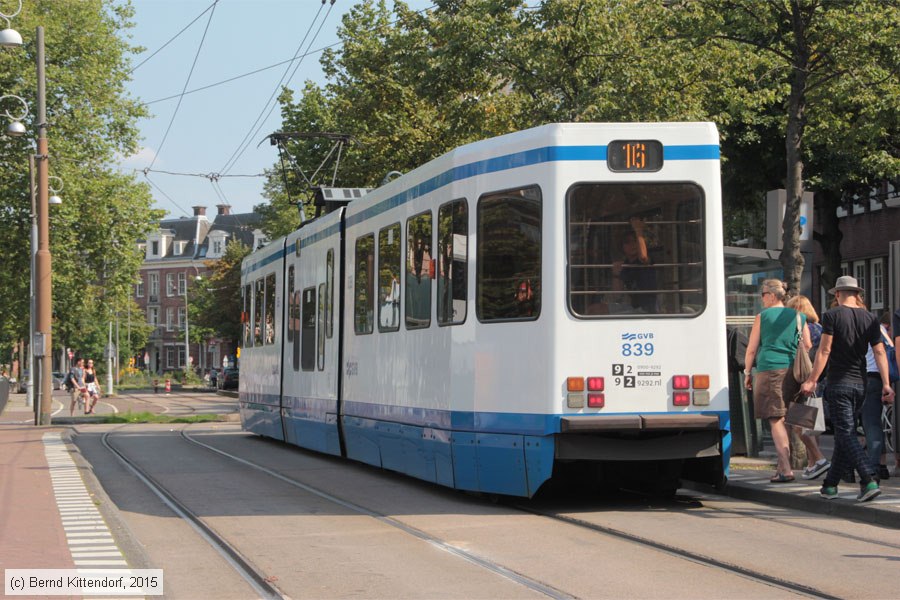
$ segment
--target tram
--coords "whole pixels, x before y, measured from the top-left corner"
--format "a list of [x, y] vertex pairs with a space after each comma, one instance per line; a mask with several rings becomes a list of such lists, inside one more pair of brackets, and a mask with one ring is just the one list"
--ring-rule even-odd
[[672, 492], [683, 478], [719, 485], [727, 478], [730, 449], [718, 131], [712, 123], [568, 124], [547, 125], [462, 146], [378, 188], [370, 190], [247, 256], [242, 265], [244, 319], [239, 401], [243, 429], [315, 451], [340, 456], [461, 490], [531, 497], [550, 479], [568, 473], [592, 482]]

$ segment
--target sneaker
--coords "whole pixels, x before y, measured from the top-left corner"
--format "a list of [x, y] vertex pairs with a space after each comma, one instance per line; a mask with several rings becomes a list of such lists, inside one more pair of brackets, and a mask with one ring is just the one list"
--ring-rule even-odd
[[871, 481], [867, 484], [860, 484], [860, 492], [856, 499], [860, 502], [866, 502], [880, 495], [881, 490], [877, 482]]
[[827, 471], [831, 467], [831, 463], [826, 459], [822, 459], [814, 464], [813, 466], [805, 468], [801, 476], [805, 480], [811, 480], [818, 477]]
[[886, 480], [890, 478], [890, 474], [888, 469], [886, 465], [878, 465], [878, 478], [881, 480]]
[[820, 497], [824, 498], [829, 500], [838, 498], [838, 490], [836, 486], [829, 486], [823, 485], [819, 493]]

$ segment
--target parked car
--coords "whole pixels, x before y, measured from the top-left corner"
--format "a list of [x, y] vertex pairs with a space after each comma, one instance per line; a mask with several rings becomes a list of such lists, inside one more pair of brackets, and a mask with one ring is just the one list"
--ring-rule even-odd
[[[30, 381], [30, 374], [28, 370], [24, 370], [17, 384], [17, 391], [24, 394], [27, 390], [27, 386]], [[65, 377], [65, 374], [60, 372], [52, 372], [52, 390], [62, 390]]]
[[239, 370], [232, 368], [226, 368], [218, 375], [217, 385], [218, 389], [237, 389], [239, 385]]

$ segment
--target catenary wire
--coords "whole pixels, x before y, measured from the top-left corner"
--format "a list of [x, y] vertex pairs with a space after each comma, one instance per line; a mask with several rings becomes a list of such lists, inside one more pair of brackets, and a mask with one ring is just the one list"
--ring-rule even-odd
[[219, 0], [215, 0], [212, 10], [210, 14], [196, 53], [180, 97], [167, 127], [161, 143], [157, 148], [153, 159], [147, 168], [152, 168], [159, 156], [170, 132], [184, 97], [183, 94], [189, 84], [191, 78], [201, 51], [205, 41], [208, 30], [215, 12], [215, 8]]
[[130, 70], [129, 74], [133, 73], [136, 70], [151, 59], [176, 39], [189, 28], [207, 12], [215, 6], [219, 0], [214, 0], [214, 2], [210, 5], [182, 29], [155, 51]]
[[[285, 79], [290, 71], [292, 62], [298, 58], [304, 45], [321, 13], [325, 2], [323, 2], [310, 24], [295, 52], [294, 57], [288, 65], [262, 109], [252, 125], [238, 146], [220, 170], [223, 173], [227, 173], [234, 164], [240, 157], [246, 149], [256, 133], [265, 121], [271, 111], [267, 114], [266, 110], [276, 97], [283, 84], [286, 85]], [[322, 23], [323, 25], [331, 11], [333, 3], [329, 6], [328, 11], [323, 19]], [[321, 24], [316, 34], [321, 30]]]

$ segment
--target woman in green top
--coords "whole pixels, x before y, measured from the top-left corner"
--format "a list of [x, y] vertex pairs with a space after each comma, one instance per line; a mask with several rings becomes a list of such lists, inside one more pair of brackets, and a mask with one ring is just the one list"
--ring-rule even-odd
[[[756, 417], [768, 420], [778, 459], [777, 471], [770, 481], [777, 483], [793, 481], [794, 477], [790, 462], [789, 436], [784, 420], [786, 412], [786, 402], [790, 401], [800, 388], [790, 372], [798, 347], [797, 328], [797, 315], [800, 315], [803, 347], [807, 352], [811, 343], [805, 315], [785, 306], [786, 288], [779, 279], [767, 279], [761, 283], [761, 297], [763, 309], [756, 317], [751, 332], [745, 357], [745, 385], [748, 390], [754, 390], [754, 408]], [[757, 371], [755, 382], [751, 377], [751, 369], [755, 362]]]

